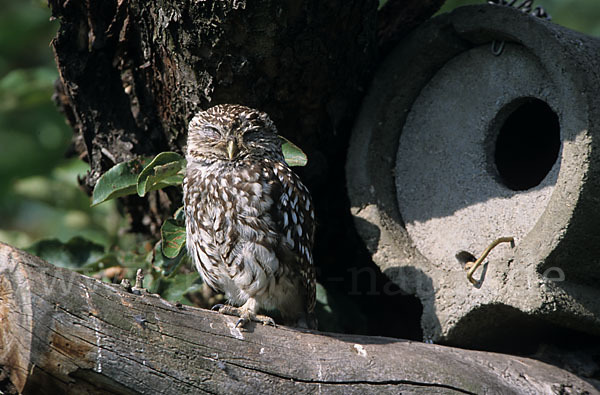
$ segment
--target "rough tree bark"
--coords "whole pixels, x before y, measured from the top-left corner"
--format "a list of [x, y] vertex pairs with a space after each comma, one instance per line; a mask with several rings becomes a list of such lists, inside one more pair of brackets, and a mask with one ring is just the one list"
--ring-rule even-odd
[[388, 338], [299, 331], [285, 327], [251, 326], [243, 332], [235, 328], [236, 319], [205, 310], [171, 304], [152, 294], [134, 295], [121, 288], [50, 265], [38, 258], [0, 242], [0, 393], [46, 394], [61, 393], [297, 393], [319, 392], [332, 393], [510, 393], [596, 393], [593, 387], [572, 374], [541, 362], [507, 355], [465, 350]]

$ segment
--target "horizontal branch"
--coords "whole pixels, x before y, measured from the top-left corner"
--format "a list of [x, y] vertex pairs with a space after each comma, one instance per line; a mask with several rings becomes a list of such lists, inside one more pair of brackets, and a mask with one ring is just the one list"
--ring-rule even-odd
[[371, 392], [386, 393], [412, 392], [425, 393], [546, 393], [567, 388], [576, 393], [595, 391], [592, 386], [570, 373], [535, 360], [499, 354], [466, 350], [388, 338], [301, 331], [285, 327], [266, 327], [251, 324], [245, 332], [235, 328], [236, 319], [210, 311], [172, 304], [153, 294], [134, 295], [121, 288], [49, 264], [24, 252], [0, 243], [0, 389], [6, 394], [10, 390], [26, 393], [99, 393], [108, 391], [118, 393], [285, 393], [321, 392], [350, 394]]

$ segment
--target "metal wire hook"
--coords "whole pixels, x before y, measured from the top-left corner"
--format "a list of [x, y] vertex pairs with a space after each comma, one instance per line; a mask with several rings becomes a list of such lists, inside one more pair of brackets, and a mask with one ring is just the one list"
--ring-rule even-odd
[[494, 40], [493, 42], [492, 40], [491, 48], [492, 54], [495, 56], [500, 56], [502, 53], [505, 45], [505, 41], [503, 40], [497, 41], [499, 40]]
[[479, 259], [474, 262], [466, 262], [465, 266], [465, 270], [468, 270], [467, 275], [468, 280], [474, 285], [477, 285], [478, 281], [473, 278], [473, 274], [482, 263], [494, 247], [501, 243], [507, 242], [511, 244], [511, 247], [514, 247], [514, 237], [500, 237], [492, 242], [483, 252]]

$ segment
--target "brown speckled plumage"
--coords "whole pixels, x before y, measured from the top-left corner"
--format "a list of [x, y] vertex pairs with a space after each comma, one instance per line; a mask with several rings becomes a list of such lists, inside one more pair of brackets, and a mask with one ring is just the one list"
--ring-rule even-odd
[[231, 306], [242, 306], [238, 309], [223, 306], [222, 312], [240, 315], [242, 326], [251, 319], [256, 319], [258, 311], [278, 310], [285, 324], [315, 328], [313, 313], [315, 302], [315, 274], [312, 257], [315, 222], [311, 198], [307, 189], [284, 161], [280, 142], [275, 126], [266, 114], [243, 106], [235, 105], [217, 105], [196, 115], [189, 124], [187, 154], [187, 165], [184, 189], [188, 251], [205, 282], [214, 289], [225, 293]]

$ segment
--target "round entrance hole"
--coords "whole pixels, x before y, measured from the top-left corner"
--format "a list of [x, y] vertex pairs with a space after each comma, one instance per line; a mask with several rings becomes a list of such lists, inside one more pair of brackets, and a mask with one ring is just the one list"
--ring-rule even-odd
[[550, 171], [557, 159], [560, 149], [560, 126], [557, 114], [553, 111], [549, 105], [540, 99], [531, 98], [519, 103], [502, 124], [496, 139], [494, 154], [495, 166], [502, 181], [508, 188], [518, 191], [532, 188], [540, 184]]

